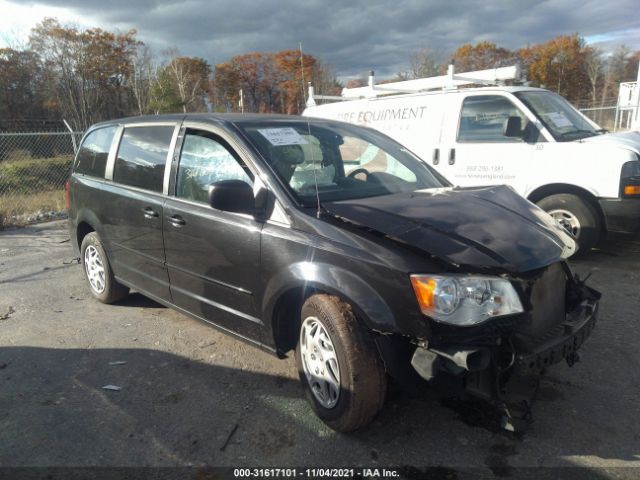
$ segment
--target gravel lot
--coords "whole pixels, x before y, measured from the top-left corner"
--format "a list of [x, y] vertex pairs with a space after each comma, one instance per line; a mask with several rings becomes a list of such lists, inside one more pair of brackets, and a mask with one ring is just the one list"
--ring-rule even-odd
[[[592, 273], [589, 283], [603, 292], [598, 326], [582, 350], [582, 361], [572, 368], [560, 363], [544, 378], [529, 430], [518, 436], [496, 429], [489, 415], [476, 404], [458, 404], [429, 397], [415, 398], [392, 391], [383, 411], [370, 427], [349, 436], [330, 431], [313, 415], [302, 396], [292, 359], [280, 360], [136, 294], [118, 305], [106, 306], [92, 300], [76, 263], [64, 222], [59, 221], [0, 233], [0, 319], [0, 369], [0, 466], [305, 466], [403, 466], [406, 478], [465, 478], [469, 472], [500, 476], [516, 476], [529, 472], [533, 478], [567, 476], [573, 468], [538, 470], [521, 467], [587, 467], [578, 478], [640, 478], [640, 323], [639, 318], [640, 242], [611, 242], [571, 265], [582, 275]], [[106, 385], [120, 386], [120, 392], [102, 389]]]

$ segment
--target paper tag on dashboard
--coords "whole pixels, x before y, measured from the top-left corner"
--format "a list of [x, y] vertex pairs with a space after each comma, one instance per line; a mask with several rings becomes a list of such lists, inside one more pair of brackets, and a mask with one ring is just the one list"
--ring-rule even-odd
[[291, 127], [284, 127], [280, 128], [258, 129], [258, 130], [273, 146], [298, 145], [308, 144], [307, 140], [300, 135], [296, 130]]
[[557, 112], [551, 112], [546, 115], [554, 124], [556, 127], [561, 128], [574, 126], [571, 122], [563, 113]]

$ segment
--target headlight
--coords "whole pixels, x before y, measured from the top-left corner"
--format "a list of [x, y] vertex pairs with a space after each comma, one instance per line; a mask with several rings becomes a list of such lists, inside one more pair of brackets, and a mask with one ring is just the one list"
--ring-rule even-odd
[[453, 275], [449, 276], [429, 275], [411, 275], [410, 278], [422, 313], [441, 322], [462, 326], [475, 325], [493, 317], [524, 312], [523, 308], [517, 293], [509, 281], [498, 277]]
[[621, 197], [636, 197], [640, 196], [640, 161], [629, 161], [624, 164], [621, 171], [620, 193]]

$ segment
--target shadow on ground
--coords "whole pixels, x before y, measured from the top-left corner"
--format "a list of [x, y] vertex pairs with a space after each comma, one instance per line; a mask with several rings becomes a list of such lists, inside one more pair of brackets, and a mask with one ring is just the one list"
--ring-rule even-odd
[[[391, 395], [384, 410], [370, 427], [351, 435], [335, 434], [315, 418], [302, 398], [298, 382], [289, 378], [211, 365], [168, 353], [142, 349], [60, 349], [12, 347], [0, 349], [0, 445], [0, 466], [184, 466], [225, 465], [236, 466], [275, 465], [389, 465], [404, 466], [404, 478], [465, 478], [468, 472], [480, 468], [499, 476], [510, 476], [517, 472], [509, 462], [521, 454], [525, 459], [537, 449], [524, 439], [464, 425], [459, 416], [430, 398], [411, 398], [396, 391]], [[636, 460], [637, 445], [612, 443], [586, 448], [569, 436], [557, 442], [555, 456], [589, 455], [626, 460]], [[572, 402], [568, 395], [555, 405], [543, 400], [538, 408], [571, 407]], [[582, 478], [606, 478], [597, 471], [580, 470]], [[558, 411], [555, 428], [564, 429], [563, 413]], [[556, 470], [548, 470], [549, 478], [557, 478]], [[121, 390], [107, 390], [104, 386], [115, 386]], [[530, 478], [546, 478], [539, 472]]]

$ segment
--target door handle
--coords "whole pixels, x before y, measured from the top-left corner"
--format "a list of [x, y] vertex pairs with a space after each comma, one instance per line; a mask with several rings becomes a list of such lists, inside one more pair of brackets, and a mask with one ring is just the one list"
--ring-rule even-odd
[[439, 164], [440, 150], [439, 148], [435, 148], [433, 153], [432, 162], [433, 160], [433, 165], [437, 165]]
[[167, 216], [167, 219], [173, 226], [178, 227], [182, 226], [186, 224], [186, 221], [179, 215], [174, 215], [172, 216]]
[[147, 207], [143, 208], [144, 217], [150, 219], [159, 217], [159, 216], [158, 212], [154, 211], [151, 207]]
[[451, 148], [449, 154], [449, 159], [448, 161], [449, 165], [453, 165], [455, 162], [456, 157], [455, 148]]

